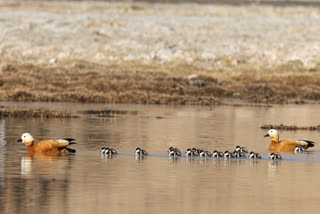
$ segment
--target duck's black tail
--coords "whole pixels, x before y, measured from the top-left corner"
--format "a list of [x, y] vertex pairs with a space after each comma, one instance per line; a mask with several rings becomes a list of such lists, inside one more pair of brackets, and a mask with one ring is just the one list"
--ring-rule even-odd
[[76, 140], [72, 138], [65, 138], [63, 139], [69, 141], [69, 145], [73, 144], [77, 144], [78, 143], [72, 142], [72, 141]]

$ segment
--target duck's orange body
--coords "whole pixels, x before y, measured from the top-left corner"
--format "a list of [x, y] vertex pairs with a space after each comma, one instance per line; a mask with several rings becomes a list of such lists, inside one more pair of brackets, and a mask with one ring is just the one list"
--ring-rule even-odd
[[75, 144], [77, 143], [71, 142], [75, 139], [70, 138], [54, 140], [46, 140], [40, 141], [35, 144], [34, 145], [34, 140], [32, 136], [30, 134], [26, 133], [24, 133], [20, 139], [19, 138], [18, 142], [22, 142], [27, 146], [28, 150], [28, 152], [74, 152], [76, 151], [67, 147], [71, 144]]
[[273, 141], [272, 140], [268, 148], [274, 152], [289, 152], [294, 151], [295, 147], [297, 146], [301, 146], [305, 148], [306, 149], [310, 147], [307, 145], [300, 145], [302, 144], [298, 142], [300, 141], [294, 141], [284, 140], [279, 142]]
[[43, 141], [36, 142], [38, 143], [34, 145], [34, 144], [27, 146], [29, 152], [69, 152], [66, 147], [67, 146], [70, 144], [64, 145], [66, 144], [62, 144], [55, 140], [45, 140]]
[[314, 146], [314, 142], [306, 140], [283, 140], [279, 141], [279, 135], [277, 131], [278, 130], [272, 129], [267, 132], [269, 133], [264, 136], [266, 137], [270, 137], [272, 140], [269, 146], [269, 149], [273, 152], [292, 152], [294, 151], [296, 146], [302, 147], [306, 149]]

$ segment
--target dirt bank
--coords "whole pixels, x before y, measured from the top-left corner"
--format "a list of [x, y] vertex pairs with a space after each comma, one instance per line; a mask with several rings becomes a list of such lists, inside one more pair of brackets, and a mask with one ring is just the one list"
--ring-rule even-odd
[[0, 2], [0, 27], [5, 30], [1, 31], [0, 54], [0, 100], [27, 101], [61, 101], [84, 102], [173, 104], [216, 104], [223, 103], [220, 98], [239, 98], [250, 102], [267, 103], [300, 103], [318, 101], [320, 97], [320, 65], [319, 61], [320, 47], [318, 39], [320, 35], [319, 23], [320, 15], [318, 8], [305, 7], [235, 6], [185, 4], [174, 5], [172, 4], [68, 2], [20, 2], [12, 3]]

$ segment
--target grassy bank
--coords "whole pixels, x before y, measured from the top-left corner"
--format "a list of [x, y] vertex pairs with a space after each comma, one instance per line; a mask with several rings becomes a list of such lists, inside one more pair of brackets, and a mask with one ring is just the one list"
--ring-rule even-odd
[[222, 98], [234, 98], [251, 102], [264, 103], [301, 103], [318, 101], [320, 97], [320, 68], [318, 39], [320, 35], [319, 19], [320, 13], [317, 8], [307, 7], [292, 7], [258, 6], [251, 5], [237, 6], [182, 4], [176, 5], [172, 4], [73, 2], [20, 2], [12, 3], [0, 2], [1, 35], [0, 50], [0, 100], [21, 101], [57, 101], [115, 103], [176, 104], [223, 104]]
[[[220, 98], [239, 98], [250, 102], [267, 103], [299, 103], [310, 100], [318, 100], [320, 96], [319, 84], [320, 80], [319, 72], [312, 70], [306, 70], [302, 68], [292, 68], [282, 66], [268, 70], [242, 70], [238, 68], [233, 71], [214, 71], [201, 69], [188, 65], [178, 64], [150, 66], [138, 64], [101, 65], [82, 61], [76, 62], [69, 66], [40, 66], [29, 64], [8, 64], [2, 67], [0, 87], [0, 94], [1, 100], [20, 101], [63, 101], [109, 103], [132, 103], [155, 104], [221, 104]], [[285, 70], [289, 68], [291, 72]]]

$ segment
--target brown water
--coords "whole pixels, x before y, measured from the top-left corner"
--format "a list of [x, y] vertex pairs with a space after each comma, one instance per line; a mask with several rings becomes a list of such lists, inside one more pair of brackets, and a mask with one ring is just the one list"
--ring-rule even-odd
[[[10, 119], [0, 120], [0, 213], [164, 213], [168, 212], [187, 213], [268, 213], [273, 212], [296, 213], [317, 211], [320, 207], [319, 201], [320, 195], [318, 181], [320, 177], [320, 154], [318, 150], [318, 144], [309, 152], [300, 155], [288, 154], [283, 155], [284, 160], [275, 162], [267, 160], [269, 139], [263, 137], [266, 131], [259, 128], [262, 124], [319, 125], [320, 110], [319, 105], [256, 107], [242, 107], [220, 106], [215, 107], [183, 106], [109, 105], [25, 103], [30, 108], [44, 108], [69, 111], [80, 114], [80, 119]], [[262, 154], [264, 159], [257, 161], [247, 160], [223, 160], [196, 158], [192, 159], [181, 158], [176, 160], [170, 159], [165, 155], [169, 146], [175, 146], [184, 151], [189, 147], [197, 147], [209, 150], [232, 150], [239, 144]], [[29, 156], [25, 146], [16, 142], [23, 132], [30, 132], [37, 140], [51, 138], [72, 137], [77, 139], [77, 145], [72, 145], [78, 153], [69, 155], [52, 155], [40, 154]], [[319, 132], [315, 131], [280, 132], [280, 138], [302, 138], [318, 142]], [[87, 110], [117, 110], [120, 114], [116, 117], [98, 117], [94, 115], [80, 113]], [[99, 151], [102, 146], [114, 147], [121, 154], [111, 159], [101, 158]], [[146, 159], [136, 160], [132, 154], [138, 145], [144, 148], [151, 154]], [[0, 105], [23, 106], [16, 103], [0, 103]]]

